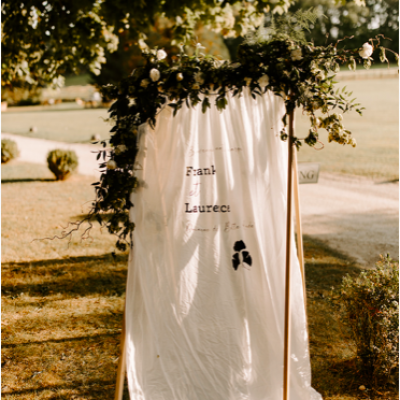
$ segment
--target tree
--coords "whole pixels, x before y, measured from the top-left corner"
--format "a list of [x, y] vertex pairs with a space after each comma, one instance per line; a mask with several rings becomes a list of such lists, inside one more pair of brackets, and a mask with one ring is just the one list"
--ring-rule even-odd
[[[363, 0], [344, 2], [337, 2], [334, 0], [299, 0], [290, 7], [290, 11], [294, 12], [300, 9], [314, 8], [320, 12], [320, 16], [316, 22], [312, 30], [306, 34], [307, 39], [314, 42], [317, 45], [322, 45], [334, 43], [337, 39], [355, 35], [350, 44], [355, 47], [360, 47], [372, 37], [374, 37], [378, 34], [382, 34], [390, 40], [384, 40], [380, 42], [382, 46], [389, 48], [397, 53], [399, 52], [399, 0]], [[387, 56], [391, 61], [395, 60], [394, 54], [388, 52]]]
[[[112, 54], [106, 51], [106, 62], [102, 67], [100, 75], [91, 74], [92, 81], [98, 86], [102, 86], [108, 84], [116, 84], [120, 82], [122, 77], [126, 77], [136, 68], [142, 65], [143, 61], [140, 48], [136, 45], [134, 40], [124, 31], [119, 37], [118, 49]], [[146, 29], [145, 33], [146, 37], [146, 44], [151, 48], [164, 49], [167, 53], [170, 60], [176, 60], [181, 48], [175, 44], [173, 25], [170, 20], [163, 18], [159, 18], [151, 29]], [[204, 53], [224, 59], [229, 59], [229, 52], [225, 45], [221, 35], [207, 29], [200, 23], [195, 32], [195, 38], [196, 42], [200, 42], [205, 48]], [[191, 40], [189, 44], [194, 45], [194, 40]], [[187, 46], [187, 50], [190, 50], [190, 46]]]
[[145, 33], [160, 16], [172, 20], [172, 29], [176, 38], [182, 40], [192, 36], [198, 20], [224, 35], [242, 35], [249, 29], [261, 23], [264, 12], [282, 13], [288, 10], [291, 0], [261, 0], [257, 1], [227, 0], [149, 0], [66, 0], [62, 1], [50, 0], [7, 0], [2, 2], [2, 86], [44, 86], [48, 84], [57, 85], [62, 84], [62, 76], [69, 73], [78, 73], [88, 69], [95, 74], [100, 74], [102, 64], [106, 62], [105, 51], [112, 52], [117, 49], [120, 36], [125, 33], [125, 39], [141, 44], [145, 38]]

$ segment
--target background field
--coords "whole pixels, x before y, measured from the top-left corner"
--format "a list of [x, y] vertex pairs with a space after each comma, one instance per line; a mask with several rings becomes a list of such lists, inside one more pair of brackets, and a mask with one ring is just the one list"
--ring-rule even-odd
[[[328, 144], [326, 132], [321, 130], [321, 141], [326, 145], [323, 151], [317, 151], [304, 145], [299, 153], [299, 162], [312, 161], [321, 163], [321, 171], [352, 174], [371, 177], [377, 180], [395, 180], [399, 178], [399, 166], [398, 162], [399, 144], [399, 83], [398, 78], [384, 79], [343, 80], [340, 86], [346, 86], [366, 109], [362, 118], [355, 112], [345, 114], [344, 126], [351, 130], [357, 141], [357, 147], [341, 146], [336, 143]], [[108, 139], [111, 126], [110, 122], [104, 122], [108, 117], [107, 109], [84, 109], [73, 103], [63, 103], [52, 108], [41, 106], [11, 108], [2, 115], [2, 131], [27, 136], [66, 142], [89, 142], [92, 134], [99, 134], [102, 139]], [[298, 138], [307, 136], [309, 127], [309, 119], [297, 112], [296, 129]], [[36, 127], [37, 132], [29, 132], [30, 127]]]
[[[351, 131], [357, 142], [357, 147], [343, 146], [333, 143], [328, 143], [326, 131], [321, 130], [321, 141], [326, 145], [323, 150], [317, 151], [304, 144], [298, 154], [299, 161], [312, 161], [321, 163], [321, 171], [344, 173], [367, 176], [380, 180], [393, 180], [399, 178], [399, 166], [398, 162], [399, 148], [399, 80], [395, 79], [379, 79], [344, 81], [340, 84], [340, 87], [346, 86], [349, 91], [353, 91], [353, 95], [365, 108], [362, 118], [355, 112], [344, 114], [344, 126]], [[309, 127], [309, 120], [298, 111], [296, 121], [296, 133], [299, 138], [307, 136]]]
[[[6, 112], [2, 114], [2, 131], [19, 135], [44, 139], [74, 143], [85, 143], [90, 141], [92, 135], [99, 134], [102, 140], [109, 138], [111, 125], [104, 121], [109, 117], [106, 108], [92, 109], [85, 109], [73, 103], [63, 103], [52, 107], [46, 106], [17, 107], [11, 108]], [[30, 132], [31, 127], [35, 128], [36, 132]]]

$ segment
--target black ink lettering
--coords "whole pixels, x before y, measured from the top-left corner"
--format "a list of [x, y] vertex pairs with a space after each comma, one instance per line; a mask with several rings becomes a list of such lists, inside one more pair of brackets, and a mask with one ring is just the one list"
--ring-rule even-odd
[[227, 206], [223, 205], [221, 207], [221, 212], [225, 213], [226, 211], [226, 207]]
[[200, 206], [199, 204], [198, 208], [200, 213], [206, 212], [205, 211], [205, 206]]
[[189, 166], [191, 167], [185, 167], [187, 168], [187, 172], [186, 176], [190, 176], [191, 174], [191, 170], [193, 170], [193, 167]]
[[213, 175], [217, 172], [216, 171], [213, 164], [212, 167], [212, 173]]
[[203, 175], [202, 170], [203, 169], [198, 169], [197, 171], [197, 175]]
[[192, 210], [193, 213], [197, 213], [197, 206], [194, 206]]
[[185, 203], [186, 207], [186, 212], [185, 210], [186, 213], [190, 213], [193, 212], [189, 210], [189, 203]]
[[219, 206], [218, 205], [214, 205], [213, 210], [215, 212], [219, 212]]
[[210, 175], [211, 173], [210, 169], [208, 168], [204, 168], [204, 175]]
[[207, 212], [211, 212], [211, 210], [213, 206], [211, 205], [207, 205]]

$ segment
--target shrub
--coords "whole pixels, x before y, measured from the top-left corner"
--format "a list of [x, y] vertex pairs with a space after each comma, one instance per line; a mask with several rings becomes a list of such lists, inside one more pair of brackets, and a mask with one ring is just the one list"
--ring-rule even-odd
[[389, 378], [398, 371], [399, 359], [399, 272], [399, 264], [388, 257], [381, 257], [381, 261], [376, 265], [376, 269], [363, 271], [357, 278], [346, 276], [343, 280], [340, 298], [344, 318], [343, 322], [349, 327], [357, 349], [357, 358], [361, 372], [372, 388], [386, 385]]
[[78, 159], [76, 154], [74, 151], [68, 150], [55, 149], [55, 150], [49, 152], [47, 158], [48, 167], [55, 175], [57, 180], [65, 180], [71, 173], [75, 171], [78, 165]]
[[1, 163], [6, 163], [15, 158], [19, 156], [19, 151], [17, 145], [13, 140], [7, 139], [2, 139], [1, 142]]

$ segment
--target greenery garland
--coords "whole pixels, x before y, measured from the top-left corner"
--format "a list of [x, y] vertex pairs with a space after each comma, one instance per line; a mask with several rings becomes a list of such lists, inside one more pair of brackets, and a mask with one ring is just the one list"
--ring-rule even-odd
[[[210, 108], [212, 100], [220, 112], [226, 107], [228, 92], [238, 97], [245, 88], [249, 88], [253, 99], [270, 90], [285, 100], [286, 112], [282, 119], [285, 126], [281, 133], [281, 139], [286, 140], [288, 136], [286, 130], [288, 116], [295, 108], [299, 108], [310, 117], [310, 130], [304, 142], [310, 146], [317, 144], [319, 128], [327, 129], [329, 141], [356, 146], [356, 142], [350, 131], [344, 128], [342, 115], [333, 111], [344, 113], [354, 109], [361, 115], [362, 109], [345, 89], [335, 91], [335, 75], [344, 63], [354, 71], [357, 61], [369, 69], [373, 50], [379, 49], [381, 62], [386, 62], [385, 49], [379, 46], [380, 37], [371, 40], [360, 49], [339, 48], [340, 42], [324, 47], [285, 38], [265, 40], [255, 36], [239, 47], [238, 60], [234, 62], [222, 62], [210, 56], [200, 54], [201, 44], [197, 44], [194, 56], [188, 56], [184, 51], [184, 45], [177, 61], [170, 65], [163, 50], [154, 50], [143, 53], [145, 63], [117, 86], [108, 85], [103, 88], [103, 95], [114, 101], [109, 111], [111, 119], [115, 121], [110, 141], [111, 149], [107, 149], [107, 142], [102, 142], [104, 149], [99, 152], [98, 159], [103, 158], [100, 181], [95, 183], [96, 197], [87, 219], [96, 218], [99, 223], [106, 226], [109, 232], [118, 236], [117, 249], [125, 250], [134, 225], [129, 219], [128, 211], [133, 205], [130, 200], [130, 195], [140, 184], [135, 176], [134, 168], [137, 151], [137, 137], [139, 125], [147, 122], [154, 128], [157, 115], [163, 107], [168, 106], [174, 108], [174, 115], [185, 105], [189, 107], [201, 106], [203, 112]], [[303, 144], [301, 139], [292, 138], [298, 149]]]

